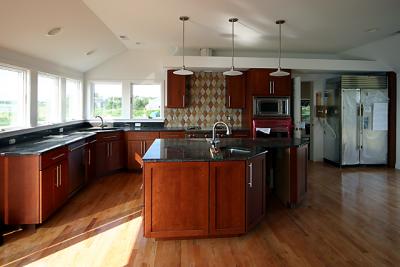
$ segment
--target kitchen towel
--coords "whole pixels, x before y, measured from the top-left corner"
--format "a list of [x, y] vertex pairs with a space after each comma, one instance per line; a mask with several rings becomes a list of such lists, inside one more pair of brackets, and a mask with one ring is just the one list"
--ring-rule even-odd
[[270, 134], [271, 128], [256, 128], [256, 132], [257, 131], [267, 134]]

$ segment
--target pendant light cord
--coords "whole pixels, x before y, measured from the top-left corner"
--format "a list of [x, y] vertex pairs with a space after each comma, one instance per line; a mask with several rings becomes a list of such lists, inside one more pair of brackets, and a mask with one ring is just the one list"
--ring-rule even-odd
[[185, 20], [181, 21], [183, 22], [183, 33], [182, 37], [183, 35], [182, 42], [183, 46], [182, 47], [182, 65], [184, 70], [185, 68]]
[[236, 22], [232, 21], [232, 71], [234, 68], [234, 23]]
[[281, 28], [282, 24], [279, 24], [279, 56], [278, 67], [280, 70], [281, 64], [281, 36], [282, 38], [281, 32]]

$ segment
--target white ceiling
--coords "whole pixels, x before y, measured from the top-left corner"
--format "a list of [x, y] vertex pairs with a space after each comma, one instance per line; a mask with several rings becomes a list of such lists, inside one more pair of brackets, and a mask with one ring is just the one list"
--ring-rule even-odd
[[[161, 48], [174, 54], [181, 45], [181, 23], [177, 18], [182, 15], [191, 16], [186, 28], [186, 43], [189, 48], [199, 48], [230, 49], [230, 36], [231, 26], [227, 19], [231, 17], [238, 17], [240, 21], [236, 25], [236, 46], [243, 51], [276, 51], [278, 29], [274, 22], [278, 19], [286, 19], [287, 23], [283, 27], [284, 42], [283, 47], [286, 53], [305, 53], [334, 54], [384, 38], [400, 30], [400, 0], [267, 0], [184, 0], [46, 0], [1, 0], [0, 11], [0, 46], [19, 52], [43, 59], [84, 72], [98, 65], [113, 56], [127, 49]], [[52, 37], [46, 36], [47, 30], [60, 25], [63, 29], [59, 35]], [[125, 35], [129, 37], [128, 41], [119, 40], [118, 35]], [[84, 54], [91, 50], [96, 50], [90, 57]], [[371, 28], [380, 28], [375, 32], [365, 32]]]
[[[276, 50], [278, 29], [274, 22], [278, 19], [286, 19], [287, 23], [283, 26], [284, 44], [285, 51], [300, 53], [336, 53], [386, 37], [400, 29], [400, 0], [296, 0], [201, 0], [171, 0], [167, 1], [147, 0], [83, 0], [88, 7], [117, 35], [126, 35], [131, 39], [124, 42], [127, 47], [133, 49], [137, 47], [136, 42], [141, 42], [141, 46], [166, 46], [177, 47], [181, 46], [181, 22], [177, 19], [181, 15], [186, 15], [190, 17], [190, 21], [186, 25], [186, 43], [188, 47], [197, 48], [207, 47], [212, 48], [230, 48], [230, 38], [231, 26], [228, 21], [228, 17], [238, 17], [240, 23], [236, 25], [237, 43], [238, 49], [265, 50]], [[380, 28], [377, 32], [369, 33], [365, 31], [371, 28]]]
[[[19, 52], [43, 59], [81, 71], [85, 71], [99, 64], [110, 57], [126, 49], [126, 48], [120, 41], [93, 13], [81, 0], [1, 0], [0, 11], [0, 46]], [[51, 28], [59, 26], [63, 28], [61, 34], [51, 37], [45, 35]], [[89, 56], [84, 54], [92, 49], [96, 52]]]

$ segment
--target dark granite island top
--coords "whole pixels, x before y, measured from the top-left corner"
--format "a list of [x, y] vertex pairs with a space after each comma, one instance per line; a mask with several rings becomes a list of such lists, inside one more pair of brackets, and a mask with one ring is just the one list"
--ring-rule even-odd
[[[228, 138], [220, 139], [221, 142], [217, 146], [221, 148], [222, 156], [223, 157], [213, 158], [210, 152], [210, 142], [203, 138], [200, 139], [156, 139], [144, 156], [143, 159], [144, 162], [174, 162], [197, 161], [245, 160], [266, 152], [270, 149], [282, 148], [297, 147], [307, 144], [307, 142], [300, 139], [284, 138], [259, 139], [239, 138]], [[240, 150], [238, 150], [231, 152], [231, 148]]]

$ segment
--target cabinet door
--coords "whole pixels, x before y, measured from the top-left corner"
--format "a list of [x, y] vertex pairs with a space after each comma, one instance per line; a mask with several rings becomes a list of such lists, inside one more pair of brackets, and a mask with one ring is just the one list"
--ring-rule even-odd
[[263, 217], [265, 213], [266, 199], [266, 174], [265, 169], [266, 165], [265, 159], [265, 155], [261, 155], [251, 159], [247, 161], [246, 199], [246, 225], [247, 231], [259, 223]]
[[97, 142], [95, 146], [96, 154], [95, 152], [96, 170], [96, 177], [100, 177], [105, 175], [107, 172], [107, 168], [108, 148], [108, 143], [104, 142]]
[[58, 181], [57, 180], [57, 172], [58, 170], [57, 165], [53, 166], [51, 166], [45, 169], [40, 172], [41, 178], [41, 215], [40, 222], [42, 222], [47, 219], [54, 210], [55, 209], [54, 202], [54, 189], [57, 185]]
[[304, 145], [297, 148], [291, 148], [291, 172], [290, 176], [291, 200], [291, 206], [298, 205], [303, 199], [307, 191], [307, 177], [308, 155], [308, 146]]
[[272, 85], [272, 91], [274, 96], [291, 96], [292, 94], [292, 83], [291, 76], [285, 76], [283, 77], [271, 77]]
[[69, 191], [69, 185], [68, 166], [68, 162], [69, 161], [65, 160], [57, 164], [56, 168], [58, 168], [58, 186], [57, 183], [54, 189], [54, 207], [57, 208], [64, 204], [68, 197]]
[[138, 155], [139, 156], [142, 157], [143, 155], [143, 141], [139, 140], [135, 140], [137, 141], [128, 141], [127, 144], [127, 168], [130, 170], [136, 169], [140, 169], [140, 164], [137, 160]]
[[239, 76], [226, 76], [225, 78], [226, 92], [226, 107], [229, 108], [245, 108], [245, 84], [246, 78], [245, 80], [246, 75], [241, 75]]
[[245, 177], [246, 173], [245, 168], [245, 161], [228, 161], [224, 162], [210, 162], [210, 233], [213, 235], [219, 235], [240, 234], [245, 232]]
[[86, 173], [85, 182], [90, 182], [94, 180], [96, 176], [96, 156], [95, 143], [93, 142], [94, 143], [89, 143], [86, 150]]
[[173, 74], [173, 70], [168, 70], [167, 75], [167, 79], [166, 102], [166, 107], [169, 108], [184, 108], [186, 105], [186, 86], [187, 80], [186, 76]]
[[207, 236], [209, 231], [209, 162], [163, 162], [161, 163], [146, 163], [144, 169], [144, 186], [145, 196], [144, 200], [145, 206], [144, 231], [145, 237], [163, 238], [178, 237]]
[[108, 171], [112, 171], [117, 170], [123, 168], [124, 163], [123, 154], [124, 149], [122, 140], [118, 140], [120, 141], [112, 141], [108, 143], [109, 149], [108, 147], [109, 152], [108, 159]]
[[269, 82], [270, 78], [269, 73], [270, 75], [271, 70], [267, 69], [250, 69], [247, 73], [247, 82], [248, 80], [247, 86], [248, 90], [251, 90], [252, 94], [252, 95], [259, 96], [267, 96], [271, 95]]

